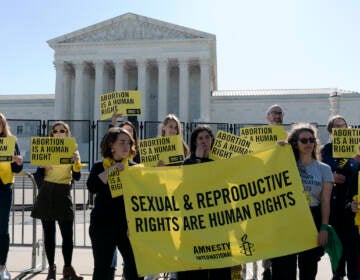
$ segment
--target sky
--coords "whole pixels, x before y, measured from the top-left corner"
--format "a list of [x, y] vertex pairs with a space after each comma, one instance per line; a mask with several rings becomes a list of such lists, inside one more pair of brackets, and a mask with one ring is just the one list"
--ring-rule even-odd
[[55, 70], [53, 64], [54, 51], [48, 46], [47, 41], [54, 38], [129, 12], [187, 27], [216, 35], [217, 49], [217, 72], [218, 90], [257, 89], [336, 88], [360, 92], [360, 1], [355, 0], [177, 0], [14, 0], [2, 2], [0, 12], [0, 95], [19, 94], [51, 94], [55, 92]]

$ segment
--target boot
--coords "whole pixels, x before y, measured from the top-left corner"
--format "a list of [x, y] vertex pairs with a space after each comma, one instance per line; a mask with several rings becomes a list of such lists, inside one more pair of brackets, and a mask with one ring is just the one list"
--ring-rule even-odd
[[56, 265], [52, 265], [54, 266], [49, 266], [48, 270], [48, 274], [46, 280], [56, 280]]
[[5, 266], [0, 270], [0, 280], [10, 280], [11, 278], [11, 276], [8, 270], [7, 270]]
[[63, 279], [66, 280], [83, 280], [83, 277], [76, 273], [76, 272], [72, 266], [64, 266], [63, 271]]

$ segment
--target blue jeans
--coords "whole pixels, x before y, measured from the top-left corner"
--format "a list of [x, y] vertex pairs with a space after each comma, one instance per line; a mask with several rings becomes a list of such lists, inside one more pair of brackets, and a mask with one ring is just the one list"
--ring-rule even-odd
[[10, 240], [9, 235], [9, 223], [10, 211], [12, 200], [12, 187], [11, 185], [7, 185], [5, 186], [1, 186], [0, 189], [0, 265], [5, 265], [6, 263], [8, 253], [9, 249]]

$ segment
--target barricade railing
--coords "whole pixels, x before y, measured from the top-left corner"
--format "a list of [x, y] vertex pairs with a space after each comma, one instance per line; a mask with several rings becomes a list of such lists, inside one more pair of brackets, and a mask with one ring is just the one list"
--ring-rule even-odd
[[[21, 279], [27, 275], [40, 273], [45, 269], [46, 265], [45, 253], [43, 243], [43, 238], [38, 239], [37, 219], [31, 219], [29, 214], [32, 206], [29, 207], [28, 200], [32, 202], [35, 201], [37, 194], [37, 186], [32, 174], [28, 172], [22, 172], [16, 176], [16, 184], [14, 184], [13, 195], [13, 202], [11, 222], [11, 244], [23, 246], [30, 245], [32, 249], [31, 252], [31, 267], [20, 272], [14, 279]], [[16, 236], [19, 235], [19, 227], [20, 225], [21, 242], [16, 244]], [[31, 232], [31, 244], [26, 243], [25, 237], [29, 238], [28, 233]], [[37, 262], [37, 258], [41, 253], [41, 261]], [[30, 224], [32, 230], [24, 228]], [[19, 219], [20, 217], [21, 223], [19, 226]]]

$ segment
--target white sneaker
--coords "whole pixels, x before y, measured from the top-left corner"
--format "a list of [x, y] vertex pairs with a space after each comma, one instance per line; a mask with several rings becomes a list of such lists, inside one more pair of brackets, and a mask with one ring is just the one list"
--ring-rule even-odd
[[9, 272], [6, 268], [7, 267], [3, 268], [4, 269], [0, 270], [0, 280], [11, 280], [11, 276]]

